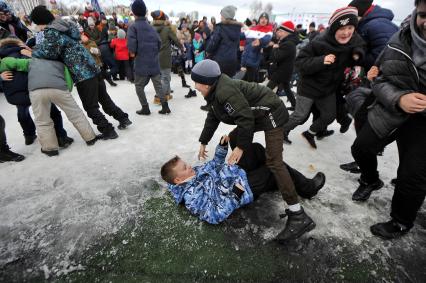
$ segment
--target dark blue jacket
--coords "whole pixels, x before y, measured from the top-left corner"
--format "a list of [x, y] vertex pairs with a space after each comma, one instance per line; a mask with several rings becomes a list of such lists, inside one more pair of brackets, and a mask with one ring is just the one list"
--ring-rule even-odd
[[134, 62], [135, 73], [140, 76], [154, 76], [160, 74], [159, 52], [161, 47], [161, 41], [157, 32], [147, 21], [145, 17], [138, 17], [132, 25], [128, 29], [128, 50], [136, 55]]
[[237, 64], [238, 60], [237, 56], [239, 47], [241, 28], [242, 25], [238, 22], [233, 20], [226, 20], [216, 25], [213, 33], [210, 38], [206, 50], [208, 58], [209, 58], [217, 62], [219, 65], [227, 63], [230, 64]]
[[364, 61], [364, 66], [367, 71], [373, 66], [377, 58], [388, 42], [391, 37], [395, 33], [399, 30], [397, 26], [392, 22], [394, 15], [392, 11], [388, 9], [382, 8], [376, 5], [371, 12], [366, 15], [362, 19], [359, 23], [357, 30], [367, 44], [367, 48], [366, 57]]
[[[29, 98], [28, 85], [28, 72], [23, 72], [13, 71], [13, 80], [9, 81], [2, 81], [3, 89], [6, 99], [10, 104], [15, 105], [23, 105], [27, 106], [32, 105]], [[0, 56], [2, 59], [6, 57], [21, 58], [28, 58], [20, 53], [22, 47], [17, 46], [18, 42], [17, 39], [8, 38], [3, 40], [2, 46], [0, 49]], [[7, 40], [7, 42], [3, 41]]]

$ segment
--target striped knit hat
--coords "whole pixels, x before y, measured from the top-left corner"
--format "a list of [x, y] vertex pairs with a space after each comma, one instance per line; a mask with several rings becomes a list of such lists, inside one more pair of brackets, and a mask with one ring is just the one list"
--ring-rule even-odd
[[295, 27], [293, 22], [291, 21], [286, 21], [282, 23], [281, 24], [278, 28], [279, 29], [286, 31], [290, 33], [294, 33], [295, 31]]
[[329, 21], [330, 30], [331, 34], [333, 34], [334, 35], [339, 28], [349, 25], [353, 25], [356, 28], [358, 24], [358, 12], [357, 8], [349, 6], [347, 7], [341, 8], [335, 11], [332, 15]]

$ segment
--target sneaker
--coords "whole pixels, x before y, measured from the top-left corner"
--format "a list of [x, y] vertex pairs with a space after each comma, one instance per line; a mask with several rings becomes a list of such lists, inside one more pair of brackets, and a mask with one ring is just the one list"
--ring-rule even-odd
[[341, 164], [340, 167], [343, 170], [352, 173], [357, 174], [361, 173], [361, 171], [359, 167], [355, 161], [353, 162], [348, 163], [344, 164]]
[[4, 150], [0, 151], [0, 163], [13, 161], [15, 162], [19, 162], [25, 159], [25, 157], [24, 156], [11, 151], [7, 146], [6, 147]]
[[144, 105], [141, 110], [136, 111], [136, 114], [141, 115], [150, 115], [151, 113], [148, 105]]
[[326, 137], [330, 136], [334, 134], [334, 130], [323, 130], [325, 131], [318, 132], [316, 135], [317, 140], [321, 140]]
[[67, 136], [63, 137], [58, 137], [58, 143], [59, 147], [64, 148], [66, 148], [70, 146], [74, 141], [73, 139]]
[[379, 179], [373, 183], [368, 184], [368, 183], [363, 181], [360, 179], [358, 180], [360, 184], [356, 191], [353, 193], [352, 198], [353, 201], [364, 201], [368, 200], [370, 196], [373, 191], [381, 189], [384, 185], [383, 181]]
[[29, 136], [24, 136], [25, 140], [25, 145], [29, 145], [33, 144], [35, 140], [38, 137], [35, 135], [31, 135]]
[[344, 133], [347, 132], [352, 122], [352, 119], [347, 116], [345, 120], [342, 123], [340, 129], [340, 133]]
[[110, 129], [112, 130], [106, 131], [107, 132], [100, 134], [102, 135], [98, 135], [98, 138], [101, 139], [106, 140], [110, 139], [114, 139], [118, 138], [118, 135], [114, 129]]
[[41, 148], [41, 152], [46, 155], [50, 157], [56, 156], [59, 155], [59, 151], [58, 150], [54, 150], [46, 151], [42, 149]]
[[118, 129], [121, 130], [125, 129], [130, 125], [133, 123], [127, 118], [121, 121], [120, 122], [118, 126]]
[[382, 223], [378, 223], [370, 227], [370, 231], [371, 231], [373, 235], [381, 237], [381, 238], [389, 240], [390, 239], [394, 239], [403, 236], [411, 229], [403, 225], [392, 219], [390, 221]]
[[288, 241], [293, 240], [298, 238], [304, 234], [314, 229], [316, 225], [314, 221], [304, 212], [303, 208], [297, 212], [293, 212], [286, 208], [286, 216], [289, 216], [287, 221], [286, 226], [283, 231], [280, 232], [275, 239], [278, 243], [283, 244], [287, 243]]
[[302, 135], [308, 142], [312, 148], [317, 149], [317, 147], [315, 141], [315, 135], [312, 134], [308, 131], [306, 131], [302, 133]]

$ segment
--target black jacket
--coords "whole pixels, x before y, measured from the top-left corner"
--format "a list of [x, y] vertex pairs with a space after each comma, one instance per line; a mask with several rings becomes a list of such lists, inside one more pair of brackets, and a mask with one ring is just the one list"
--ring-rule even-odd
[[[373, 92], [377, 99], [375, 104], [371, 108], [368, 114], [368, 119], [375, 133], [380, 137], [385, 137], [389, 135], [398, 128], [409, 118], [410, 114], [405, 113], [398, 105], [399, 99], [406, 94], [415, 92], [426, 93], [425, 87], [420, 84], [420, 74], [413, 62], [411, 58], [412, 52], [412, 40], [410, 27], [408, 26], [398, 32], [390, 39], [389, 43], [381, 55], [380, 59], [381, 63], [379, 67], [381, 74], [373, 84]], [[413, 115], [426, 115], [424, 113]]]
[[277, 83], [289, 83], [292, 77], [296, 55], [296, 45], [300, 43], [299, 37], [295, 34], [291, 34], [279, 42], [279, 48], [273, 48], [271, 52], [272, 68], [272, 73], [271, 80]]
[[[301, 76], [298, 87], [298, 94], [312, 99], [325, 97], [334, 94], [344, 78], [344, 72], [345, 68], [360, 64], [364, 56], [364, 48], [365, 44], [362, 38], [355, 32], [349, 42], [344, 45], [338, 44], [333, 35], [331, 35], [328, 28], [325, 32], [319, 35], [305, 47], [301, 49], [296, 59], [295, 65]], [[324, 57], [330, 54], [334, 54], [336, 58], [335, 62], [330, 65], [324, 65]], [[357, 62], [352, 59], [353, 54], [357, 54], [361, 57]]]
[[204, 127], [199, 140], [203, 144], [207, 144], [211, 139], [220, 122], [232, 125], [237, 125], [238, 132], [237, 141], [237, 146], [244, 150], [248, 146], [252, 143], [253, 136], [254, 132], [271, 130], [278, 127], [282, 127], [288, 120], [288, 112], [281, 99], [268, 88], [256, 83], [251, 83], [239, 80], [234, 80], [223, 74], [222, 74], [206, 98], [207, 102], [211, 107], [207, 115]]

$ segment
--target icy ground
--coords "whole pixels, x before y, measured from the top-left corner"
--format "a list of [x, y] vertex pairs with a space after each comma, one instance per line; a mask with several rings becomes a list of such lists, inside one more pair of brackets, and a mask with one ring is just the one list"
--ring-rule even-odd
[[[70, 148], [61, 151], [59, 156], [50, 158], [40, 153], [40, 145], [36, 142], [30, 146], [25, 146], [22, 131], [16, 117], [16, 108], [8, 104], [0, 93], [0, 112], [5, 119], [8, 142], [13, 150], [26, 156], [24, 162], [0, 164], [0, 273], [11, 265], [23, 266], [22, 273], [29, 274], [43, 272], [46, 279], [82, 268], [77, 259], [101, 237], [118, 231], [139, 212], [138, 207], [150, 198], [158, 196], [165, 192], [165, 187], [159, 176], [159, 167], [167, 160], [176, 154], [197, 165], [198, 139], [207, 113], [198, 109], [204, 102], [200, 95], [190, 99], [183, 98], [188, 90], [181, 88], [179, 78], [173, 74], [172, 81], [175, 96], [169, 103], [172, 113], [166, 117], [157, 113], [160, 108], [151, 104], [152, 116], [139, 116], [134, 113], [141, 107], [132, 84], [120, 80], [116, 88], [108, 86], [108, 90], [116, 104], [129, 114], [133, 124], [127, 129], [119, 132], [119, 139], [108, 141], [99, 141], [94, 147], [87, 147], [64, 115], [65, 128], [75, 141]], [[339, 133], [339, 125], [335, 123], [329, 127], [337, 132], [332, 136], [318, 142], [318, 150], [312, 150], [299, 134], [309, 127], [309, 122], [290, 133], [293, 145], [284, 147], [284, 158], [290, 165], [311, 177], [319, 170], [327, 175], [326, 185], [315, 199], [302, 204], [318, 225], [309, 235], [315, 239], [332, 238], [360, 247], [358, 260], [368, 259], [377, 249], [387, 258], [395, 257], [399, 250], [406, 253], [402, 258], [415, 251], [417, 258], [425, 258], [426, 215], [424, 206], [418, 218], [417, 224], [409, 235], [397, 241], [385, 242], [372, 236], [369, 231], [370, 225], [388, 219], [393, 188], [389, 183], [396, 175], [398, 161], [396, 146], [392, 145], [386, 148], [383, 157], [379, 157], [380, 176], [386, 184], [384, 188], [374, 193], [367, 203], [355, 203], [351, 201], [351, 195], [357, 185], [358, 176], [341, 171], [337, 165], [351, 161], [350, 147], [355, 136], [353, 127], [344, 135]], [[272, 239], [284, 225], [257, 228], [264, 241]], [[282, 200], [276, 193], [269, 197], [271, 211], [277, 215], [284, 211]], [[222, 124], [217, 131], [208, 149], [211, 155], [220, 136], [233, 128]], [[146, 89], [150, 102], [153, 98], [154, 92], [151, 82]], [[164, 188], [161, 192], [150, 190], [157, 182]], [[405, 267], [400, 268], [407, 279], [413, 279]], [[264, 143], [263, 134], [257, 133], [254, 140]], [[337, 251], [341, 248], [330, 243], [330, 249]], [[425, 272], [420, 270], [416, 280]], [[75, 90], [74, 97], [81, 104]], [[107, 118], [117, 125], [111, 116]]]

